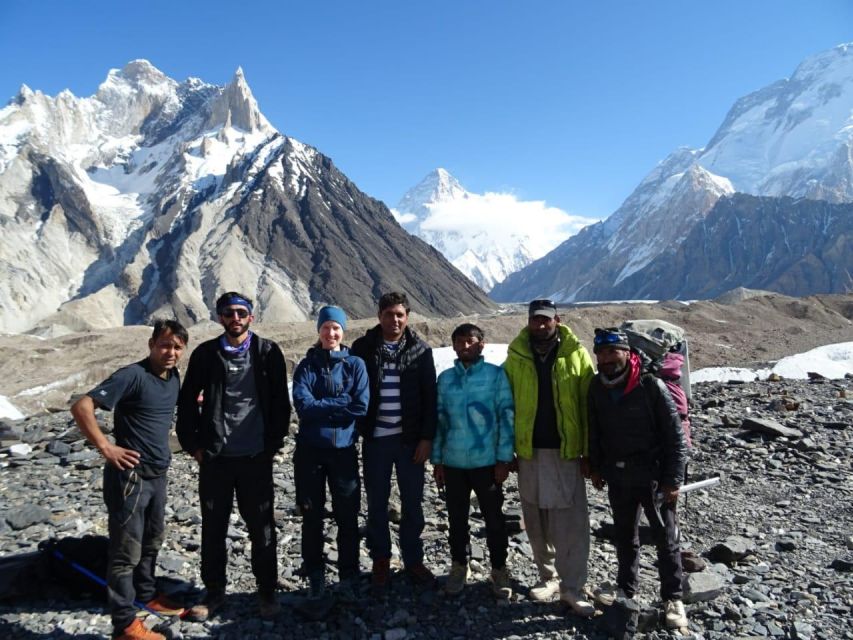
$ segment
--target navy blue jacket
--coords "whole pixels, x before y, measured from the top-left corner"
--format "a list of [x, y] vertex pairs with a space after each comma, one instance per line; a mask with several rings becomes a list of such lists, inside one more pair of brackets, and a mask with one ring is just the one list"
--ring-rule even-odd
[[351, 355], [347, 347], [343, 347], [338, 351], [325, 350], [319, 347], [312, 347], [296, 368], [293, 379], [293, 400], [299, 419], [298, 443], [319, 448], [344, 448], [355, 444], [358, 435], [355, 426], [355, 419], [366, 415], [369, 402], [369, 384], [365, 363], [358, 357]]

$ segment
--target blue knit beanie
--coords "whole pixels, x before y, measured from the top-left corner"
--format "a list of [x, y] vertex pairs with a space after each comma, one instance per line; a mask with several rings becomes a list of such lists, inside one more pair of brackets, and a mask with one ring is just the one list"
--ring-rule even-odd
[[345, 312], [340, 307], [334, 306], [324, 306], [319, 312], [317, 322], [317, 331], [326, 321], [333, 321], [338, 323], [344, 331], [346, 330], [347, 324], [347, 318]]

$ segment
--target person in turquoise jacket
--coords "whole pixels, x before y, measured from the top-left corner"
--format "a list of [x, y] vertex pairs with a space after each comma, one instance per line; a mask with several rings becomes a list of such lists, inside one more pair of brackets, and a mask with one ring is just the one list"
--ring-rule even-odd
[[452, 344], [457, 357], [454, 367], [443, 372], [438, 378], [438, 423], [431, 456], [436, 483], [445, 489], [449, 523], [449, 539], [452, 563], [444, 591], [450, 594], [460, 593], [469, 577], [468, 559], [469, 531], [468, 523], [471, 490], [476, 494], [486, 525], [487, 540], [492, 568], [491, 581], [495, 596], [508, 599], [512, 593], [506, 564], [508, 537], [502, 506], [503, 502], [502, 484], [507, 478], [514, 451], [513, 423], [514, 419], [513, 397], [507, 377], [501, 368], [486, 362], [481, 354], [485, 343], [483, 331], [475, 325], [465, 323], [456, 328], [452, 335]]

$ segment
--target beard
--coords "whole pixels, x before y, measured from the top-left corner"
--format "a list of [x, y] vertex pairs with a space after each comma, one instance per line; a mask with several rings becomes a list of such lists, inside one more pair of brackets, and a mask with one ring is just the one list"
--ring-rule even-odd
[[610, 378], [614, 378], [620, 376], [627, 368], [627, 364], [621, 367], [617, 364], [613, 363], [598, 366], [599, 371], [605, 375]]
[[231, 325], [225, 327], [225, 330], [228, 335], [235, 338], [240, 336], [247, 332], [250, 326], [247, 325], [240, 324], [235, 326]]

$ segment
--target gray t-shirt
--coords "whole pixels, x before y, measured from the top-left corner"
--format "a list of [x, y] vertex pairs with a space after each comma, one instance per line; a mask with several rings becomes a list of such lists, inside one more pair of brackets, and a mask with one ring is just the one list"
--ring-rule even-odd
[[257, 455], [264, 450], [264, 426], [262, 410], [259, 402], [254, 372], [252, 366], [251, 349], [238, 356], [228, 356], [220, 351], [219, 355], [225, 368], [225, 385], [223, 401], [225, 432], [224, 444], [221, 455], [229, 457]]
[[173, 420], [180, 384], [178, 369], [171, 369], [165, 380], [151, 372], [148, 358], [140, 362], [121, 368], [87, 394], [102, 408], [114, 412], [114, 437], [118, 446], [137, 451], [140, 455], [140, 463], [165, 470], [170, 462], [169, 433]]

